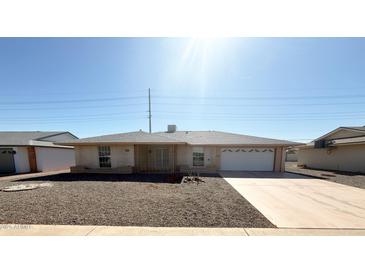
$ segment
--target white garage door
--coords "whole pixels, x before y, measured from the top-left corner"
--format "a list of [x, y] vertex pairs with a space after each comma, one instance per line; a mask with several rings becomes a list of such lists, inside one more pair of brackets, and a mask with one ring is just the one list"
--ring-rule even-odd
[[223, 148], [221, 151], [221, 170], [244, 171], [273, 171], [274, 159], [274, 148]]

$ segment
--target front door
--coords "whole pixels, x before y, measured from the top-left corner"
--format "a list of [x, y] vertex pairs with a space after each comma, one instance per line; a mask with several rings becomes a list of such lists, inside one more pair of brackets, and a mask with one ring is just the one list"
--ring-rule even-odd
[[169, 168], [169, 152], [168, 148], [156, 148], [155, 151], [155, 170], [158, 171], [167, 171]]
[[14, 153], [12, 148], [0, 148], [0, 173], [13, 173], [15, 172], [14, 157]]

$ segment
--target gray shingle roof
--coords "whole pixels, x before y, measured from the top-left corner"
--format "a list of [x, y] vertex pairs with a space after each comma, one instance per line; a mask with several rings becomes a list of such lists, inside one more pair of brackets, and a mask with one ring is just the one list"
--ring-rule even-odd
[[[132, 132], [115, 134], [99, 136], [79, 139], [69, 142], [73, 144], [83, 143], [85, 144], [90, 143], [172, 143], [170, 144], [177, 143], [182, 143], [180, 141], [166, 137], [156, 134], [150, 134], [146, 132], [142, 131], [135, 131], [137, 132]], [[62, 144], [66, 144], [63, 141]]]
[[0, 132], [0, 145], [3, 146], [18, 146], [29, 145], [31, 141], [36, 141], [43, 138], [50, 136], [60, 134], [65, 132], [61, 131], [47, 131], [49, 132], [41, 131], [7, 131], [3, 132]]
[[295, 145], [299, 143], [297, 143], [284, 140], [280, 140], [246, 135], [231, 133], [216, 131], [177, 131], [172, 133], [163, 132], [157, 133], [157, 134], [182, 141], [194, 145]]
[[279, 140], [259, 137], [237, 134], [215, 131], [177, 131], [173, 133], [162, 132], [158, 132], [150, 134], [142, 131], [136, 131], [138, 132], [133, 132], [100, 136], [80, 139], [67, 143], [63, 142], [59, 144], [72, 145], [74, 144], [111, 143], [163, 143], [180, 144], [203, 145], [298, 145], [299, 143], [292, 142], [283, 140]]

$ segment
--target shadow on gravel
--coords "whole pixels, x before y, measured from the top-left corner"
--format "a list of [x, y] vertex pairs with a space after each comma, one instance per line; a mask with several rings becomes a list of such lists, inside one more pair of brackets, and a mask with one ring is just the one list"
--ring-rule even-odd
[[[48, 181], [68, 182], [77, 181], [94, 181], [98, 182], [103, 181], [108, 182], [129, 182], [152, 183], [160, 183], [181, 184], [183, 176], [185, 176], [188, 174], [147, 174], [143, 173], [135, 174], [101, 174], [87, 173], [83, 174], [65, 173], [61, 173], [63, 174], [50, 175], [16, 180], [16, 182]], [[201, 174], [201, 176], [208, 177], [221, 177], [217, 174]]]

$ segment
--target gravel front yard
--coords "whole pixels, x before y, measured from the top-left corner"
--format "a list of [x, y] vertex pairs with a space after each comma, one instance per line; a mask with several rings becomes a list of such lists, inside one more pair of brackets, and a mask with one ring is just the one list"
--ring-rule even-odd
[[205, 183], [163, 183], [172, 179], [165, 175], [117, 175], [75, 174], [66, 173], [50, 176], [34, 178], [13, 182], [0, 182], [0, 187], [23, 184], [42, 184], [47, 183], [45, 187], [27, 191], [13, 192], [0, 192], [0, 223], [7, 224], [64, 224], [87, 225], [138, 226], [195, 227], [275, 227], [255, 208], [237, 192], [223, 179], [217, 176], [202, 177]]
[[318, 170], [306, 168], [299, 168], [296, 162], [286, 162], [286, 168], [285, 166], [286, 171], [304, 175], [308, 175], [317, 177], [323, 179], [338, 183], [363, 189], [365, 189], [365, 174], [356, 173], [350, 172], [330, 171], [324, 170]]

